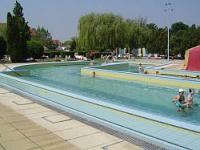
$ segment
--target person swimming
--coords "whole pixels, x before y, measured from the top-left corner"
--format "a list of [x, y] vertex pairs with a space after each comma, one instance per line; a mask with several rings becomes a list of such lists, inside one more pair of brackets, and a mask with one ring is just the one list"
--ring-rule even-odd
[[191, 108], [193, 103], [193, 96], [195, 92], [194, 89], [189, 89], [189, 91], [186, 102], [184, 105], [188, 107], [186, 108]]
[[184, 90], [183, 89], [179, 89], [179, 94], [174, 97], [172, 101], [176, 106], [178, 109], [177, 110], [178, 112], [184, 109], [186, 105], [185, 106], [186, 103], [184, 94]]

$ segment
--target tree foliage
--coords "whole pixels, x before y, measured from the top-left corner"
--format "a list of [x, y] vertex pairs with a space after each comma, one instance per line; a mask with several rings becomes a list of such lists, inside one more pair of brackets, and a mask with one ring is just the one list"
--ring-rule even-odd
[[40, 41], [42, 45], [43, 45], [50, 49], [52, 48], [52, 37], [48, 30], [43, 27], [38, 26], [38, 27], [35, 32], [31, 35], [31, 39], [36, 41]]
[[44, 52], [44, 48], [41, 42], [35, 40], [31, 40], [27, 42], [28, 57], [33, 57], [31, 58], [38, 59], [42, 57], [40, 56], [42, 56]]
[[71, 40], [70, 45], [70, 50], [73, 51], [76, 49], [77, 44], [77, 40], [74, 36]]
[[27, 57], [27, 49], [26, 40], [27, 42], [30, 38], [30, 32], [28, 24], [28, 22], [26, 22], [24, 17], [23, 16], [23, 9], [21, 5], [16, 0], [15, 6], [13, 10], [13, 15], [9, 12], [8, 11], [7, 18], [7, 40], [8, 52], [11, 57], [11, 60], [14, 62], [19, 62], [24, 61]]
[[[147, 49], [149, 53], [167, 54], [167, 28], [160, 28], [154, 23], [147, 24], [146, 20], [142, 18], [132, 20], [130, 19], [125, 20], [121, 17], [117, 15], [114, 15], [110, 13], [100, 14], [91, 13], [80, 18], [79, 23], [78, 30], [79, 34], [77, 42], [77, 49], [82, 51], [97, 50], [101, 50], [105, 51], [108, 49], [123, 48], [125, 47], [130, 49], [137, 48], [143, 48], [143, 47]], [[189, 26], [181, 22], [177, 22], [172, 25], [170, 31], [170, 51], [171, 55], [175, 55], [181, 53], [184, 57], [185, 50], [189, 48], [200, 44], [200, 28], [195, 25]]]
[[64, 42], [64, 44], [68, 50], [73, 51], [75, 51], [77, 46], [77, 38], [75, 37], [73, 37], [69, 40]]
[[121, 47], [125, 46], [126, 36], [126, 25], [122, 17], [114, 15], [110, 13], [100, 14], [96, 14], [92, 13], [85, 16], [82, 16], [79, 21], [79, 28], [78, 26], [79, 36], [77, 45], [79, 49], [101, 50], [104, 49], [112, 49], [116, 47]]
[[146, 48], [148, 49], [149, 53], [155, 53], [162, 54], [166, 54], [167, 44], [167, 29], [163, 28], [158, 28], [157, 26], [153, 26], [149, 25], [147, 26], [149, 27], [151, 31], [149, 37], [149, 39], [147, 43]]
[[1, 60], [6, 53], [6, 49], [7, 47], [6, 42], [2, 36], [0, 36], [0, 58]]
[[196, 25], [192, 25], [191, 27], [181, 22], [177, 22], [179, 23], [175, 23], [172, 25], [171, 41], [171, 46], [172, 52], [173, 54], [177, 54], [180, 53], [183, 57], [184, 55], [186, 50], [192, 47], [196, 46], [200, 44], [200, 27], [196, 27]]

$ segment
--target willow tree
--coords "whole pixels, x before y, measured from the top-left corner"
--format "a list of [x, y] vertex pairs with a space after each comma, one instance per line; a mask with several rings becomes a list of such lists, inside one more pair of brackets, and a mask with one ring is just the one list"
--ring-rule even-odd
[[30, 32], [28, 24], [23, 16], [23, 9], [21, 5], [16, 0], [15, 6], [13, 10], [13, 15], [9, 12], [8, 11], [7, 18], [7, 46], [8, 52], [11, 57], [11, 60], [14, 62], [19, 62], [24, 61], [24, 60], [27, 56], [27, 47], [26, 43], [30, 38]]

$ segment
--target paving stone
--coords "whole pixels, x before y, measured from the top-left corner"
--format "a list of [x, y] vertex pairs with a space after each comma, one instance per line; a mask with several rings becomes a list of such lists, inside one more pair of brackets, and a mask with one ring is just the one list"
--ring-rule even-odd
[[96, 129], [92, 127], [86, 126], [81, 126], [83, 127], [79, 127], [66, 130], [55, 132], [54, 133], [59, 136], [66, 140], [70, 140], [76, 138], [85, 136], [100, 132], [102, 131]]
[[47, 111], [51, 110], [50, 109], [43, 107], [39, 108], [35, 108], [31, 109], [19, 110], [20, 113], [25, 115], [32, 114], [40, 112], [41, 113]]
[[70, 120], [70, 117], [65, 116], [60, 114], [56, 115], [55, 115], [43, 117], [45, 119], [53, 123], [56, 123], [65, 121]]
[[75, 120], [71, 120], [57, 123], [52, 123], [42, 118], [43, 119], [37, 119], [33, 121], [40, 125], [52, 131], [53, 132], [59, 131], [67, 129], [74, 128], [82, 126], [84, 126], [84, 124], [80, 122]]
[[5, 115], [4, 119], [8, 121], [7, 122], [11, 123], [16, 122], [21, 122], [22, 120], [22, 122], [27, 120], [27, 118], [23, 116], [20, 116], [16, 115], [18, 116], [12, 115], [14, 116], [8, 116], [6, 117]]
[[108, 146], [108, 149], [111, 150], [142, 150], [144, 149], [140, 147], [132, 144], [125, 141], [118, 143]]
[[23, 106], [26, 105], [38, 105], [38, 106], [40, 105], [36, 104], [32, 101], [25, 99], [21, 99], [19, 100], [15, 101], [17, 100], [12, 101], [13, 104], [14, 102], [14, 104]]
[[49, 145], [41, 148], [44, 150], [79, 150], [81, 149], [68, 142], [59, 142], [52, 145]]
[[33, 124], [31, 121], [27, 120], [25, 121], [21, 121], [13, 122], [12, 125], [18, 129], [31, 129], [29, 128], [39, 127], [37, 124]]
[[0, 150], [5, 150], [5, 149], [1, 144], [0, 142]]
[[35, 148], [38, 146], [36, 145], [32, 142], [26, 138], [22, 138], [24, 139], [19, 139], [12, 141], [2, 142], [3, 148], [4, 146], [6, 150], [17, 150], [15, 149], [21, 150], [25, 150], [33, 148]]
[[72, 140], [68, 140], [71, 141], [69, 142], [80, 148], [81, 149], [87, 149], [95, 147], [102, 145], [108, 144], [110, 143], [119, 141], [121, 139], [117, 139], [119, 138], [113, 136], [106, 133], [98, 133], [94, 134], [78, 138]]
[[16, 130], [12, 130], [14, 131], [9, 131], [1, 133], [0, 140], [1, 142], [12, 141], [18, 139], [22, 139], [26, 137], [23, 135], [23, 134]]
[[[98, 146], [96, 147], [90, 148], [87, 150], [106, 150], [101, 147], [103, 146]], [[109, 149], [108, 148], [108, 150], [109, 150]]]
[[0, 88], [0, 94], [7, 93], [11, 91], [5, 90], [7, 89]]
[[32, 104], [31, 104], [18, 105], [14, 103], [11, 105], [16, 105], [12, 107], [17, 107], [15, 109], [16, 111], [20, 110], [33, 109], [42, 107], [40, 106], [39, 105], [34, 103]]
[[1, 124], [0, 127], [0, 134], [7, 132], [13, 131], [16, 130], [13, 126], [8, 123], [4, 123], [6, 124]]
[[32, 149], [27, 149], [30, 150], [44, 150], [40, 148], [30, 148]]
[[39, 118], [41, 118], [49, 116], [59, 115], [60, 114], [54, 111], [50, 110], [48, 111], [46, 111], [41, 113], [41, 112], [30, 114], [26, 114], [26, 117], [31, 119], [32, 120]]
[[20, 130], [24, 135], [28, 137], [35, 136], [42, 136], [46, 134], [50, 133], [50, 131], [45, 129], [46, 128], [32, 128], [28, 129]]

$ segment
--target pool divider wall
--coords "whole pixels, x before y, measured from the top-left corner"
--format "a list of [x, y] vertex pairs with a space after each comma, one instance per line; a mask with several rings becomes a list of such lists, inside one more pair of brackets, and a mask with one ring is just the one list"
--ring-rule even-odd
[[189, 88], [200, 89], [200, 82], [198, 81], [191, 80], [187, 79], [183, 79], [175, 77], [171, 77], [155, 75], [146, 74], [136, 73], [132, 73], [121, 71], [116, 71], [100, 69], [93, 67], [85, 67], [81, 68], [81, 74], [83, 75], [92, 76], [92, 78], [94, 73], [95, 75], [95, 77], [103, 77], [107, 78], [123, 80], [128, 81], [137, 82], [155, 85], [166, 86], [181, 88]]
[[31, 65], [31, 67], [38, 67], [38, 64], [40, 68], [52, 66], [60, 66], [75, 65], [85, 65], [89, 64], [89, 61], [70, 61], [66, 62], [52, 62], [40, 63], [36, 63], [26, 64], [22, 65], [22, 64], [16, 66], [12, 69], [19, 70], [25, 69]]

